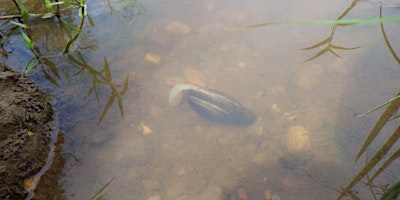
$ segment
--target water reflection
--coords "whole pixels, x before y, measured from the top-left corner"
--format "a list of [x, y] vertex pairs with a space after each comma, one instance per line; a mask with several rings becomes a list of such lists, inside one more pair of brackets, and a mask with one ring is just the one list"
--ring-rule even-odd
[[[235, 1], [228, 4], [212, 1], [191, 3], [171, 2], [167, 6], [153, 0], [144, 3], [160, 13], [149, 9], [149, 16], [138, 24], [131, 22], [115, 29], [115, 20], [109, 19], [108, 11], [119, 20], [129, 21], [132, 13], [123, 9], [129, 5], [143, 6], [135, 1], [125, 1], [117, 6], [111, 1], [103, 1], [107, 7], [106, 11], [99, 6], [88, 7], [96, 27], [84, 27], [82, 32], [67, 55], [40, 60], [40, 72], [47, 81], [62, 88], [66, 85], [63, 79], [76, 84], [60, 94], [59, 106], [74, 103], [63, 110], [73, 119], [80, 122], [70, 128], [69, 143], [64, 147], [78, 157], [72, 167], [67, 169], [66, 192], [79, 198], [86, 197], [109, 189], [109, 198], [118, 199], [197, 199], [208, 199], [212, 195], [220, 197], [235, 196], [245, 188], [251, 200], [265, 198], [275, 195], [295, 199], [303, 198], [308, 199], [337, 196], [322, 188], [318, 188], [317, 182], [348, 195], [357, 189], [338, 190], [354, 171], [350, 150], [362, 144], [348, 140], [347, 129], [364, 130], [361, 124], [349, 116], [364, 102], [354, 100], [358, 97], [367, 100], [372, 99], [362, 91], [353, 91], [351, 83], [363, 80], [364, 76], [355, 78], [352, 70], [363, 64], [370, 54], [361, 55], [363, 61], [355, 61], [356, 56], [339, 55], [335, 50], [351, 50], [357, 48], [335, 45], [344, 43], [343, 38], [337, 37], [339, 25], [333, 25], [327, 38], [305, 49], [324, 48], [300, 65], [306, 58], [297, 54], [296, 50], [320, 37], [319, 27], [296, 27], [292, 34], [297, 39], [287, 43], [287, 25], [283, 29], [269, 30], [268, 34], [257, 32], [225, 32], [223, 27], [229, 23], [260, 18], [247, 3]], [[236, 97], [259, 117], [254, 125], [246, 128], [216, 125], [206, 122], [191, 112], [184, 105], [178, 110], [169, 107], [166, 98], [172, 85], [183, 83], [199, 84], [229, 93]], [[311, 11], [325, 16], [326, 10], [310, 9], [306, 6], [296, 5], [282, 8], [280, 4], [253, 2], [261, 4], [263, 9], [272, 8], [284, 11], [277, 16], [270, 10], [261, 17], [296, 17], [296, 11]], [[78, 112], [93, 104], [74, 101], [74, 95], [81, 99], [83, 94], [104, 102], [104, 108], [95, 119], [85, 120], [91, 117], [94, 111]], [[73, 38], [73, 32], [63, 25], [70, 35], [55, 40], [59, 52], [64, 41]], [[346, 17], [358, 4], [354, 0], [337, 19]], [[137, 88], [128, 87], [129, 80], [127, 71], [135, 76]], [[105, 87], [110, 94], [101, 96], [100, 87]], [[41, 46], [42, 53], [52, 51], [51, 47]], [[158, 58], [148, 62], [147, 55]], [[118, 111], [112, 112], [111, 105], [116, 105]], [[334, 57], [324, 56], [327, 52], [333, 53]], [[72, 23], [78, 26], [77, 19], [73, 18]], [[127, 103], [122, 106], [123, 94]], [[115, 120], [123, 115], [124, 121]], [[103, 122], [98, 127], [93, 122]], [[340, 136], [347, 142], [340, 143]], [[351, 52], [360, 53], [363, 48]], [[47, 42], [52, 40], [50, 33]], [[110, 117], [104, 119], [107, 112]]]

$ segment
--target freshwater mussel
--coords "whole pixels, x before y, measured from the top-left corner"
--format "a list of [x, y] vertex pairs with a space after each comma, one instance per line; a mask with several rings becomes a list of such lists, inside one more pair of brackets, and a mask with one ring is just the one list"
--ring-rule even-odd
[[201, 116], [206, 119], [214, 122], [231, 124], [244, 125], [250, 125], [254, 123], [256, 119], [255, 115], [250, 111], [238, 102], [224, 94], [210, 89], [204, 88], [189, 84], [180, 84], [174, 86], [171, 90], [169, 94], [169, 101], [170, 105], [175, 106], [179, 105], [183, 101], [181, 100], [186, 100], [193, 110], [197, 112]]

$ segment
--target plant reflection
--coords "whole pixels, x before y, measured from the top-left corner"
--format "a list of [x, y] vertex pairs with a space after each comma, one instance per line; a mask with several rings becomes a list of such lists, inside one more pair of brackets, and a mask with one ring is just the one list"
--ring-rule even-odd
[[[84, 99], [94, 93], [98, 104], [100, 105], [99, 92], [102, 87], [107, 87], [111, 91], [106, 104], [99, 118], [98, 123], [102, 121], [112, 105], [117, 104], [121, 117], [124, 117], [122, 97], [127, 92], [129, 80], [128, 73], [122, 83], [118, 84], [113, 82], [110, 66], [104, 55], [104, 67], [90, 65], [83, 55], [87, 54], [86, 50], [94, 50], [98, 49], [96, 44], [97, 40], [90, 35], [90, 31], [83, 32], [86, 23], [94, 27], [95, 22], [88, 14], [86, 0], [68, 1], [60, 1], [42, 0], [27, 2], [11, 0], [14, 10], [17, 14], [1, 16], [0, 20], [4, 21], [0, 30], [1, 42], [1, 51], [3, 58], [6, 58], [15, 51], [7, 49], [8, 42], [7, 37], [17, 34], [21, 34], [23, 40], [28, 49], [33, 53], [34, 57], [27, 62], [24, 72], [28, 73], [40, 71], [45, 79], [55, 87], [60, 88], [63, 84], [63, 76], [68, 80], [75, 77], [90, 75], [92, 83]], [[136, 0], [112, 2], [109, 0], [104, 0], [104, 2], [110, 10], [112, 15], [115, 14], [117, 18], [131, 19], [134, 13], [140, 14], [145, 11], [141, 3]], [[62, 70], [61, 64], [67, 62], [70, 69]], [[123, 9], [116, 8], [116, 2]], [[77, 67], [76, 71], [72, 70], [73, 66]], [[42, 20], [51, 18], [54, 20]], [[41, 5], [44, 1], [44, 6], [36, 6]], [[32, 13], [32, 11], [40, 13]]]
[[[76, 55], [77, 59], [70, 54], [67, 55], [68, 59], [72, 62], [76, 64], [82, 68], [72, 76], [80, 75], [82, 72], [87, 71], [92, 77], [92, 83], [90, 88], [86, 96], [87, 98], [93, 91], [99, 104], [99, 94], [100, 86], [103, 85], [110, 87], [111, 92], [110, 96], [100, 117], [97, 123], [100, 123], [116, 99], [118, 107], [119, 108], [121, 117], [124, 118], [123, 108], [122, 97], [127, 92], [129, 80], [129, 74], [127, 74], [123, 83], [124, 84], [118, 84], [112, 83], [112, 77], [110, 67], [107, 61], [106, 57], [104, 57], [104, 69], [98, 71], [93, 67], [88, 64], [83, 57], [78, 51]], [[122, 88], [118, 91], [117, 87]]]
[[[305, 61], [309, 61], [312, 60], [328, 52], [336, 56], [336, 57], [343, 58], [335, 52], [334, 49], [341, 50], [351, 50], [359, 48], [360, 47], [347, 47], [339, 46], [332, 44], [332, 39], [333, 41], [334, 34], [338, 26], [343, 26], [350, 25], [353, 23], [348, 23], [350, 24], [334, 24], [330, 33], [329, 37], [320, 42], [316, 44], [302, 49], [303, 50], [310, 50], [321, 46], [326, 45], [326, 47], [310, 58]], [[357, 1], [353, 1], [351, 5], [337, 18], [337, 22], [343, 19], [356, 5], [358, 1], [356, 0]]]

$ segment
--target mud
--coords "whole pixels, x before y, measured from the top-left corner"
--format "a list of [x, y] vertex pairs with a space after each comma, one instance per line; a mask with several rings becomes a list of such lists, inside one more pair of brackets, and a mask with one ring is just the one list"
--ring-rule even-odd
[[45, 164], [50, 150], [49, 145], [51, 133], [53, 130], [53, 110], [46, 95], [40, 91], [33, 81], [27, 77], [14, 71], [0, 62], [0, 199], [10, 199], [17, 200], [26, 198], [28, 193], [25, 187], [32, 187], [29, 180], [40, 171]]

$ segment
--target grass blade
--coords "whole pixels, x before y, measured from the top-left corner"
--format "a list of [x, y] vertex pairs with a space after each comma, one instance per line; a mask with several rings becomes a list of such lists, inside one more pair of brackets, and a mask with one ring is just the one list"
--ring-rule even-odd
[[400, 101], [396, 100], [400, 98], [400, 92], [396, 97], [386, 102], [379, 107], [381, 107], [389, 103], [391, 103], [390, 104], [381, 116], [376, 123], [365, 141], [363, 145], [360, 149], [357, 155], [355, 160], [357, 160], [363, 153], [368, 147], [376, 137], [378, 134], [390, 119], [398, 110], [400, 106]]

